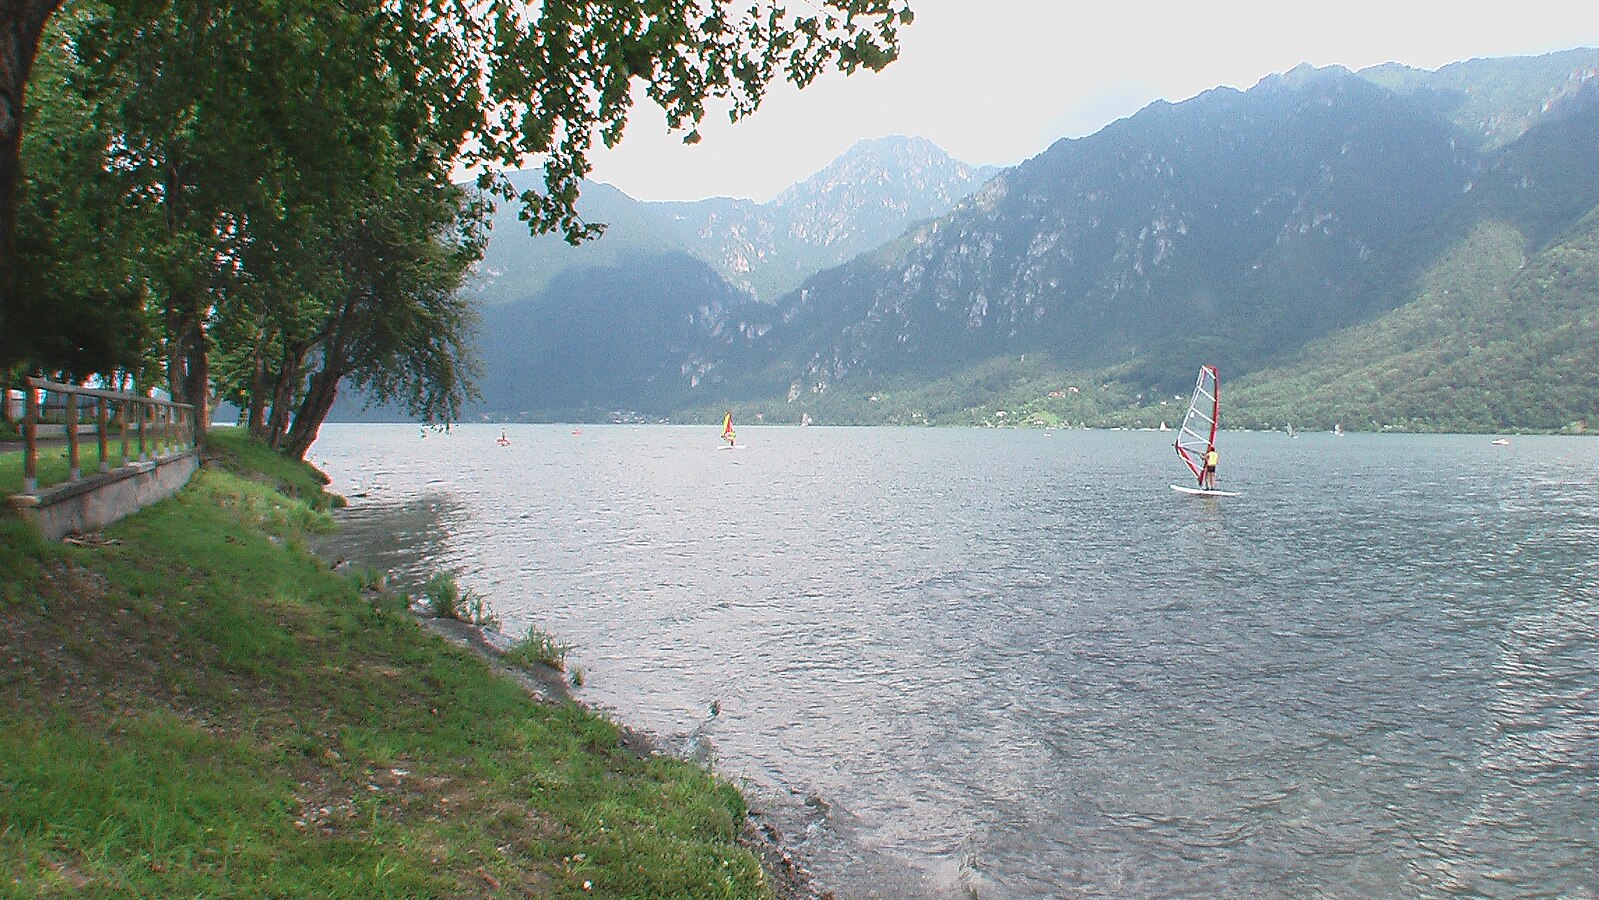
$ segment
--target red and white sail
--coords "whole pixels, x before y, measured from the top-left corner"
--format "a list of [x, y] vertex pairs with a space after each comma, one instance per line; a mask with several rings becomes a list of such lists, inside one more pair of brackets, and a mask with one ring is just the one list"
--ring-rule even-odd
[[1202, 482], [1206, 455], [1214, 449], [1219, 422], [1219, 379], [1216, 366], [1204, 364], [1200, 369], [1194, 392], [1174, 445], [1177, 453], [1193, 473], [1197, 480]]

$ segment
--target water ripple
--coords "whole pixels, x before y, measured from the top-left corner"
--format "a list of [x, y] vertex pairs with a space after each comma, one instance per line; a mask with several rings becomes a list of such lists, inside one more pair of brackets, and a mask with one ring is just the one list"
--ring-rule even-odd
[[710, 429], [512, 427], [512, 447], [494, 447], [499, 428], [468, 426], [420, 441], [403, 427], [327, 426], [315, 456], [353, 500], [336, 551], [417, 578], [454, 566], [515, 630], [536, 623], [577, 644], [585, 697], [746, 779], [755, 798], [787, 812], [803, 857], [840, 896], [1599, 896], [1599, 553], [1598, 453], [1592, 440], [1518, 438], [1514, 454], [1486, 454], [1478, 437], [1229, 435], [1228, 480], [1245, 496], [1221, 503], [1166, 492], [1170, 447], [1152, 434], [752, 428], [740, 454], [717, 453]]

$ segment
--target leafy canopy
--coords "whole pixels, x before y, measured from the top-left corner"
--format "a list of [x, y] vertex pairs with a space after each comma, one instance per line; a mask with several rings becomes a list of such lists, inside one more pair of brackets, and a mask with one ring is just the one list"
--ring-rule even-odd
[[[803, 88], [831, 66], [845, 72], [880, 70], [898, 56], [898, 27], [913, 20], [905, 0], [821, 0], [798, 14], [771, 0], [740, 4], [699, 0], [552, 0], [536, 5], [498, 0], [469, 4], [432, 0], [390, 8], [416, 52], [395, 61], [400, 79], [435, 84], [433, 116], [461, 123], [461, 163], [487, 172], [539, 162], [544, 170], [544, 189], [520, 192], [524, 218], [535, 233], [561, 232], [573, 243], [598, 234], [600, 227], [583, 222], [573, 209], [582, 178], [591, 170], [586, 156], [596, 137], [609, 147], [621, 141], [637, 86], [664, 110], [670, 129], [689, 128], [684, 140], [696, 143], [709, 99], [730, 101], [729, 117], [735, 121], [756, 110], [768, 85], [779, 77]], [[505, 197], [516, 193], [505, 178], [486, 173], [480, 183]]]

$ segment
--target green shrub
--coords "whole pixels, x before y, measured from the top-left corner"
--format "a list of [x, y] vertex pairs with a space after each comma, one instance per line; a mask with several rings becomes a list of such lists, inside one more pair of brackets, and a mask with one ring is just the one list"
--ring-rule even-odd
[[485, 599], [471, 590], [460, 587], [453, 573], [441, 571], [431, 576], [422, 588], [429, 609], [435, 617], [455, 619], [469, 624], [497, 630], [501, 622], [488, 607]]
[[501, 625], [501, 620], [488, 607], [484, 598], [470, 590], [463, 590], [457, 618], [469, 624], [497, 631]]
[[[566, 671], [566, 658], [572, 647], [549, 633], [530, 627], [524, 637], [518, 640], [505, 655], [506, 660], [515, 664], [526, 666], [537, 664], [543, 664], [560, 671]], [[580, 684], [581, 675], [574, 669], [574, 683]]]
[[453, 574], [445, 571], [440, 571], [431, 576], [423, 587], [423, 592], [428, 608], [435, 617], [456, 619], [460, 617], [461, 592]]

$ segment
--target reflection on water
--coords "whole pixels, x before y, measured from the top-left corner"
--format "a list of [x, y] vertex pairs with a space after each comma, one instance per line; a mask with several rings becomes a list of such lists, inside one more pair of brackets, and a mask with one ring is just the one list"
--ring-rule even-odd
[[621, 718], [712, 756], [721, 770], [748, 780], [825, 884], [845, 896], [1136, 896], [1599, 895], [1599, 673], [1599, 493], [1592, 440], [1519, 438], [1501, 449], [1478, 437], [1229, 435], [1221, 476], [1236, 500], [1185, 497], [1165, 489], [1180, 467], [1160, 434], [751, 428], [741, 449], [718, 452], [715, 428], [521, 427], [499, 448], [497, 425], [426, 437], [399, 426], [327, 426], [312, 455], [354, 499], [331, 550], [417, 581], [444, 567], [490, 599], [513, 633], [534, 623], [578, 644], [587, 700], [615, 709]]

